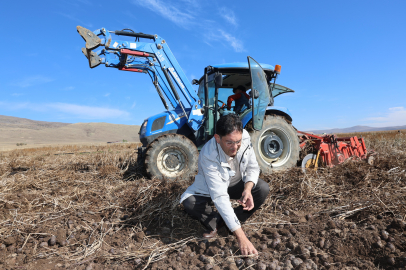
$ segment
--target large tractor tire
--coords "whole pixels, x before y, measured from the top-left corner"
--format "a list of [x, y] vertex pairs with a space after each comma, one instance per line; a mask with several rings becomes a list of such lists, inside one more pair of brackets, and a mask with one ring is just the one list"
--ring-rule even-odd
[[263, 124], [262, 130], [258, 131], [250, 131], [251, 140], [258, 163], [261, 169], [262, 173], [269, 174], [273, 172], [282, 171], [296, 166], [299, 158], [299, 144], [296, 132], [292, 125], [288, 124], [283, 117], [270, 115], [266, 115]]
[[197, 149], [193, 142], [185, 136], [177, 134], [167, 134], [159, 137], [152, 142], [147, 148], [145, 158], [145, 165], [147, 173], [151, 178], [171, 180], [184, 180], [189, 179], [197, 173], [198, 159], [199, 154]]

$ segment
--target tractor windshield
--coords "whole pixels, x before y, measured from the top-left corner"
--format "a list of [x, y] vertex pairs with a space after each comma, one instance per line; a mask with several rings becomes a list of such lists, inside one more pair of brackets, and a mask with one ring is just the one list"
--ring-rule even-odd
[[252, 113], [253, 125], [254, 130], [261, 130], [262, 128], [264, 118], [267, 107], [270, 101], [270, 99], [267, 80], [266, 81], [266, 76], [261, 66], [252, 58], [248, 56], [248, 62], [249, 64], [252, 83], [252, 87], [251, 91], [254, 98], [252, 99], [253, 107]]

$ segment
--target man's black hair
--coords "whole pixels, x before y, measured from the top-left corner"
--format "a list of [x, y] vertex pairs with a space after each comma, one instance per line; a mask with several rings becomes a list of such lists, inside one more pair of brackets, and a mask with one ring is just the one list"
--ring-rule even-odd
[[241, 90], [245, 92], [247, 91], [246, 87], [242, 85], [240, 85], [234, 88], [233, 89], [233, 93], [235, 93], [237, 89]]
[[243, 131], [243, 126], [241, 121], [238, 115], [233, 113], [227, 115], [220, 118], [216, 124], [216, 134], [217, 134], [221, 137], [225, 136], [231, 133], [236, 130], [242, 133]]

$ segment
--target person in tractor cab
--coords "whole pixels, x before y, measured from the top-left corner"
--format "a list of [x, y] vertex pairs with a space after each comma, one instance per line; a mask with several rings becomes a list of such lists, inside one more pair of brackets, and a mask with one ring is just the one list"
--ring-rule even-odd
[[[180, 201], [189, 215], [198, 220], [209, 230], [203, 234], [203, 238], [212, 238], [216, 236], [219, 229], [226, 225], [231, 232], [236, 236], [242, 255], [258, 254], [256, 249], [243, 232], [240, 222], [245, 222], [264, 202], [269, 192], [269, 185], [259, 177], [260, 169], [258, 165], [248, 132], [243, 129], [242, 122], [237, 114], [230, 114], [220, 118], [216, 125], [216, 133], [213, 138], [206, 143], [200, 153], [198, 161], [198, 173], [193, 184], [182, 194]], [[229, 199], [238, 199], [240, 206], [233, 209]], [[214, 211], [210, 205], [212, 201], [219, 212]]]
[[229, 96], [227, 100], [227, 108], [230, 112], [232, 101], [235, 101], [234, 112], [238, 114], [241, 113], [247, 109], [249, 109], [251, 106], [249, 102], [250, 96], [246, 93], [247, 89], [244, 86], [240, 85], [233, 89], [233, 91], [234, 95]]

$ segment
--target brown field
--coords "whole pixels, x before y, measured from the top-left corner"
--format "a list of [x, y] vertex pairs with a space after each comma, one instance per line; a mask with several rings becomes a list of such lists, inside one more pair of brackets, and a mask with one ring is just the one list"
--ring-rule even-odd
[[96, 146], [105, 144], [108, 142], [139, 142], [139, 136], [138, 134], [140, 126], [134, 125], [127, 125], [103, 123], [78, 123], [72, 124], [66, 123], [38, 121], [22, 118], [0, 115], [0, 151], [31, 148], [46, 147], [58, 147], [64, 145], [92, 145]]
[[317, 171], [310, 171], [305, 174], [298, 168], [277, 174], [262, 176], [270, 184], [271, 192], [264, 206], [242, 227], [260, 252], [259, 258], [241, 258], [235, 238], [222, 231], [222, 236], [207, 242], [201, 238], [203, 227], [196, 221], [188, 217], [178, 203], [179, 197], [191, 182], [171, 183], [146, 179], [143, 169], [136, 164], [136, 144], [118, 144], [103, 146], [91, 146], [79, 145], [14, 150], [0, 153], [0, 269], [229, 269], [404, 269], [406, 265], [406, 199], [406, 134], [394, 132], [373, 132], [359, 134], [365, 139], [369, 149], [373, 149], [378, 153], [373, 167], [364, 161], [350, 160], [333, 168], [321, 168]]

